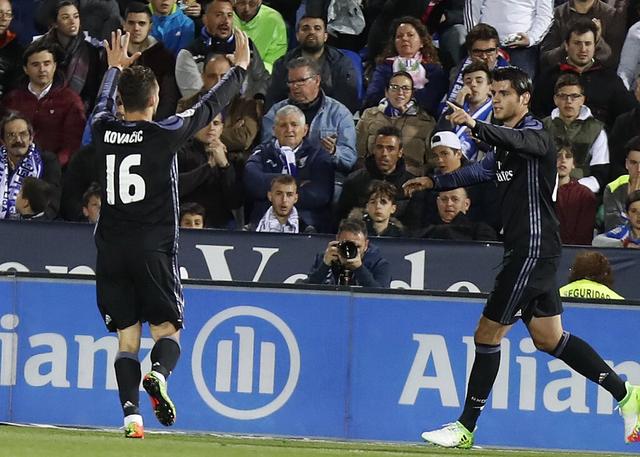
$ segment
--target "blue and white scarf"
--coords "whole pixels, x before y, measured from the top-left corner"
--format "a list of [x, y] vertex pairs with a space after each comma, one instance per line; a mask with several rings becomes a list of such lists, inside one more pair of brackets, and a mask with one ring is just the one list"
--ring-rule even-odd
[[412, 99], [407, 103], [405, 111], [403, 112], [399, 109], [394, 107], [388, 100], [387, 98], [383, 98], [378, 105], [378, 109], [384, 113], [384, 115], [393, 118], [399, 117], [403, 115], [408, 115], [413, 116], [417, 115], [417, 111], [416, 104], [414, 99]]
[[277, 138], [275, 141], [275, 145], [278, 150], [280, 154], [280, 158], [283, 164], [282, 174], [288, 174], [294, 177], [297, 177], [297, 172], [296, 153], [300, 147], [300, 145], [294, 149], [290, 147], [286, 146], [281, 146]]
[[[462, 147], [462, 152], [469, 161], [477, 161], [479, 148], [477, 142], [472, 137], [470, 130], [465, 125], [458, 125], [454, 130], [454, 131], [460, 140]], [[490, 96], [486, 102], [477, 109], [471, 116], [475, 120], [488, 122], [492, 114], [492, 100]], [[462, 108], [467, 112], [469, 112], [469, 103], [465, 102]]]
[[32, 142], [27, 153], [18, 164], [12, 176], [11, 175], [7, 149], [5, 146], [0, 147], [0, 219], [9, 218], [16, 214], [16, 209], [15, 205], [17, 196], [21, 188], [25, 177], [32, 176], [30, 177], [41, 178], [43, 173], [43, 162], [40, 154]]
[[297, 210], [294, 205], [285, 224], [281, 224], [274, 212], [271, 205], [257, 225], [256, 232], [268, 232], [291, 233], [299, 233], [299, 218]]

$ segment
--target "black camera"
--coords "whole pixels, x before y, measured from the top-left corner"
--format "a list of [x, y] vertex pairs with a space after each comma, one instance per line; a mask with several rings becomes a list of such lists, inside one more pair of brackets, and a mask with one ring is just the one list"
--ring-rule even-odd
[[340, 255], [346, 259], [352, 259], [356, 258], [358, 254], [358, 250], [357, 246], [353, 241], [347, 240], [343, 240], [338, 243], [337, 247]]

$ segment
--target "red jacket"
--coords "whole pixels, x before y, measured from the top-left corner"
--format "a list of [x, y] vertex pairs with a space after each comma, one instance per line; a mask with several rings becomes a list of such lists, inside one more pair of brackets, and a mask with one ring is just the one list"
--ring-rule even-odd
[[593, 234], [597, 205], [596, 197], [588, 188], [578, 183], [576, 180], [572, 179], [569, 183], [558, 187], [558, 191], [556, 205], [556, 211], [560, 224], [560, 236], [563, 244], [591, 245]]
[[67, 87], [52, 87], [48, 94], [39, 100], [26, 87], [13, 90], [5, 96], [3, 105], [5, 110], [18, 111], [29, 119], [33, 125], [35, 134], [34, 141], [40, 149], [52, 152], [57, 156], [61, 166], [65, 166], [74, 152], [80, 148], [82, 134], [86, 120], [83, 102], [77, 94]]

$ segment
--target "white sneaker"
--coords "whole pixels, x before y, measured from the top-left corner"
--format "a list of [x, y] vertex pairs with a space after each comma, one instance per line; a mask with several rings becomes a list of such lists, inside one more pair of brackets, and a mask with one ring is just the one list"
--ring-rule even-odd
[[443, 447], [450, 448], [455, 448], [468, 449], [472, 447], [474, 440], [473, 432], [468, 431], [460, 422], [446, 424], [440, 429], [432, 431], [424, 432], [421, 435], [422, 439], [427, 442]]

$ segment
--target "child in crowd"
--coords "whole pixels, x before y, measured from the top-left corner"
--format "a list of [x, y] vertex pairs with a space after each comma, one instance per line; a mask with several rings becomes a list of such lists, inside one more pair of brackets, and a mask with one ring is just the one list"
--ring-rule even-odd
[[179, 222], [180, 228], [203, 229], [205, 225], [206, 215], [205, 208], [200, 204], [193, 202], [189, 202], [181, 205], [180, 208], [180, 218]]

